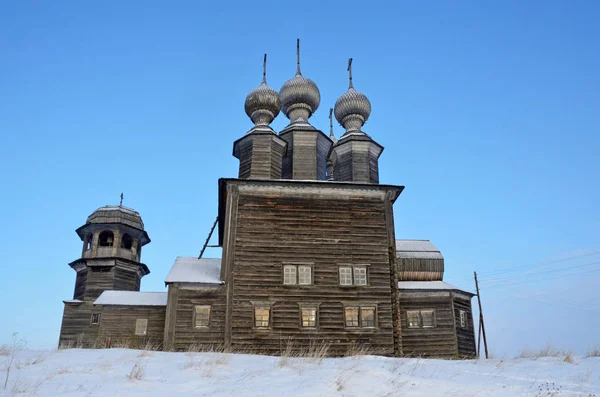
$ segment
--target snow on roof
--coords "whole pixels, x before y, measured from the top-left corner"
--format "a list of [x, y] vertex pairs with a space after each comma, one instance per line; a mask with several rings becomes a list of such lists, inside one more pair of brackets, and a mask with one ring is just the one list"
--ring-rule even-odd
[[166, 306], [167, 302], [167, 292], [148, 292], [126, 291], [105, 291], [95, 300], [94, 305], [116, 305], [139, 306]]
[[443, 259], [441, 252], [428, 240], [396, 240], [396, 257], [401, 258], [433, 259]]
[[447, 283], [443, 281], [401, 281], [397, 283], [400, 290], [455, 290], [469, 293], [471, 292], [461, 290], [461, 289], [451, 284]]
[[74, 299], [70, 300], [63, 300], [63, 303], [69, 303], [78, 304], [83, 302], [82, 300]]
[[221, 284], [220, 276], [221, 258], [205, 258], [199, 259], [195, 257], [177, 257], [170, 271], [165, 280], [165, 283], [183, 282], [207, 284]]

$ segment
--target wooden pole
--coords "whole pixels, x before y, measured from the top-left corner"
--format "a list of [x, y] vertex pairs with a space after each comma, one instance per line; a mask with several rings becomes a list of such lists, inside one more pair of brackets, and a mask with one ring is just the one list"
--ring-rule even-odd
[[478, 339], [477, 348], [477, 355], [478, 359], [480, 357], [480, 353], [481, 337], [481, 331], [482, 327], [481, 325], [481, 321], [479, 321]]
[[490, 358], [489, 357], [488, 349], [485, 330], [484, 318], [482, 310], [482, 306], [481, 302], [480, 293], [478, 285], [477, 273], [475, 272], [474, 271], [474, 276], [475, 282], [478, 301], [480, 318], [480, 325], [483, 336], [484, 346], [486, 359]]
[[204, 252], [208, 245], [210, 239], [218, 222], [218, 216], [211, 228], [208, 236], [199, 255], [198, 259], [201, 259]]

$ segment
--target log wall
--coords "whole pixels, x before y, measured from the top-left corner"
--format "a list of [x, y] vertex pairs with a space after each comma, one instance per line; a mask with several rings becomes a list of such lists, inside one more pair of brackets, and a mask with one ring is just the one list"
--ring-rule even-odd
[[[393, 275], [390, 259], [390, 247], [394, 247], [395, 241], [390, 239], [386, 225], [386, 208], [384, 194], [369, 194], [364, 191], [336, 191], [321, 186], [317, 189], [295, 189], [272, 191], [252, 191], [251, 187], [240, 191], [236, 206], [233, 197], [228, 205], [234, 205], [228, 225], [236, 231], [224, 255], [224, 264], [233, 266], [232, 272], [225, 271], [231, 286], [231, 313], [227, 323], [231, 326], [230, 344], [235, 348], [253, 349], [267, 353], [278, 354], [291, 338], [297, 348], [306, 347], [318, 340], [324, 340], [331, 344], [331, 354], [343, 354], [350, 345], [367, 344], [375, 354], [394, 355], [394, 338], [390, 279]], [[372, 329], [364, 328], [344, 328], [344, 305], [372, 305], [377, 307], [377, 327]], [[285, 263], [310, 264], [313, 268], [313, 286], [295, 286], [283, 285], [283, 267]], [[368, 286], [339, 286], [339, 265], [368, 264]], [[270, 303], [272, 323], [269, 329], [253, 328], [253, 304]], [[318, 325], [316, 329], [300, 327], [300, 304], [318, 305]]]

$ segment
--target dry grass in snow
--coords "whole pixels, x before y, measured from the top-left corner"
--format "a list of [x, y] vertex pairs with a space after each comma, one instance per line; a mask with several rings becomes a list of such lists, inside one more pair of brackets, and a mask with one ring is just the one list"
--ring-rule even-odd
[[[179, 353], [122, 349], [85, 350], [69, 349], [50, 351], [21, 350], [14, 362], [6, 390], [0, 390], [0, 396], [66, 396], [70, 397], [117, 396], [237, 396], [391, 396], [414, 397], [418, 396], [493, 397], [505, 396], [558, 397], [585, 397], [600, 396], [600, 358], [568, 356], [481, 360], [431, 360], [416, 358], [389, 358], [359, 355], [343, 358], [326, 358], [322, 356], [326, 346], [315, 344], [301, 357], [292, 356], [291, 352], [283, 357], [259, 356], [218, 352], [195, 352]], [[2, 368], [7, 356], [0, 356], [0, 368]]]

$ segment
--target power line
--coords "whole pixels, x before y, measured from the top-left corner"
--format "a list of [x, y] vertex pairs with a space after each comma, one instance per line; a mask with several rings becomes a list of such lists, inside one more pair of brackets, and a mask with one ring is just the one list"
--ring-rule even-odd
[[518, 285], [526, 284], [534, 282], [545, 281], [553, 279], [559, 277], [563, 277], [576, 275], [592, 273], [595, 272], [600, 271], [600, 269], [595, 269], [587, 271], [566, 274], [562, 274], [551, 277], [539, 279], [523, 281], [523, 282], [512, 283], [492, 285], [485, 288], [487, 290], [489, 289], [502, 287], [506, 287]]
[[500, 278], [494, 278], [481, 281], [482, 285], [486, 285], [489, 283], [493, 284], [500, 283], [504, 281], [510, 281], [519, 279], [523, 277], [534, 276], [540, 274], [547, 274], [563, 272], [568, 270], [573, 269], [591, 266], [595, 265], [600, 264], [600, 261], [594, 262], [581, 265], [571, 266], [565, 267], [558, 269], [549, 270], [529, 273], [516, 275]]
[[[539, 267], [547, 266], [559, 263], [569, 262], [570, 261], [600, 254], [600, 251], [595, 251], [590, 253], [575, 255], [559, 259], [542, 262], [532, 265], [526, 265], [518, 266], [510, 268], [506, 268], [495, 271], [484, 273], [479, 274], [480, 279], [483, 275], [483, 278], [493, 276], [509, 273], [521, 270], [525, 270], [534, 268]], [[449, 281], [461, 281], [470, 279], [470, 277], [460, 277], [450, 278]]]

